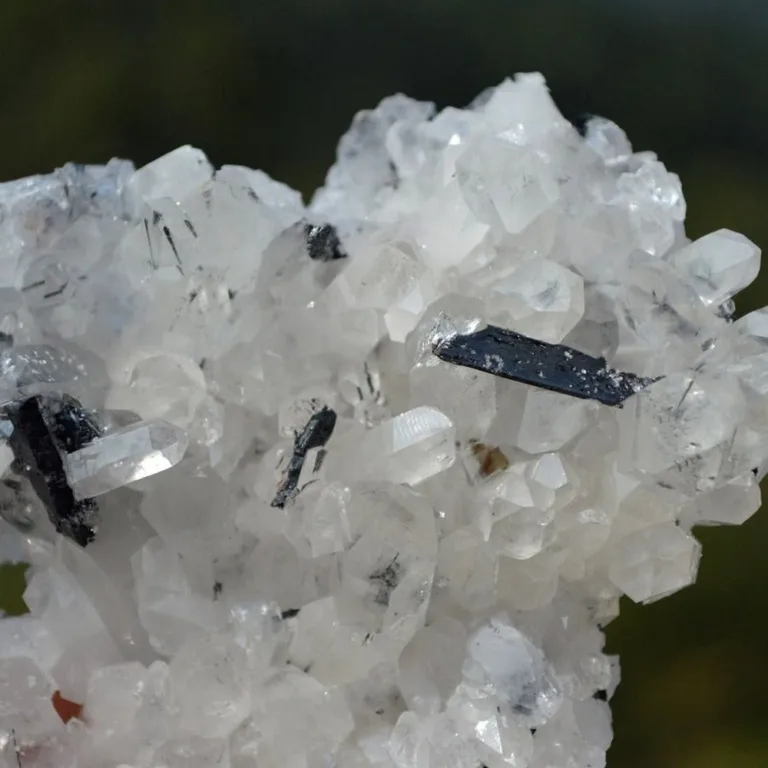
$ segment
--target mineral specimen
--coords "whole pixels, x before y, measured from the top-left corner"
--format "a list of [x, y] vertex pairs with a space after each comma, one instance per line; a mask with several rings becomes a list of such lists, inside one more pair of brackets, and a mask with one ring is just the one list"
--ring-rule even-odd
[[691, 243], [684, 231], [685, 204], [679, 180], [651, 152], [634, 153], [624, 133], [607, 119], [591, 118], [580, 133], [559, 114], [540, 75], [520, 75], [483, 94], [468, 109], [443, 109], [396, 95], [356, 117], [324, 185], [306, 207], [299, 194], [258, 171], [230, 165], [214, 171], [201, 151], [184, 146], [136, 171], [129, 162], [79, 166], [0, 185], [0, 553], [28, 560], [27, 616], [0, 619], [0, 766], [31, 768], [601, 768], [611, 739], [609, 701], [618, 682], [618, 661], [604, 654], [601, 627], [617, 615], [619, 596], [652, 601], [693, 582], [699, 555], [694, 526], [743, 522], [760, 507], [759, 481], [768, 471], [768, 309], [734, 320], [733, 298], [759, 271], [760, 249], [725, 229]]

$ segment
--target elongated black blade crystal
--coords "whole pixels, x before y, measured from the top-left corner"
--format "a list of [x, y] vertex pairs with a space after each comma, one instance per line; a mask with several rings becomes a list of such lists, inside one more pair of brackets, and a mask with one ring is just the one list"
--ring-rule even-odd
[[35, 491], [45, 506], [50, 520], [59, 532], [84, 547], [93, 540], [98, 516], [98, 506], [93, 499], [76, 500], [67, 480], [62, 454], [83, 447], [99, 435], [98, 427], [75, 399], [65, 395], [59, 399], [34, 396], [4, 408], [4, 415], [13, 423], [13, 430], [8, 441], [13, 452], [18, 471], [27, 476]]
[[325, 406], [320, 410], [312, 415], [304, 429], [296, 436], [292, 455], [283, 481], [271, 503], [271, 507], [282, 508], [298, 493], [298, 483], [305, 460], [310, 450], [324, 446], [330, 438], [336, 425], [337, 415], [331, 408]]
[[484, 329], [468, 334], [459, 334], [440, 339], [433, 347], [434, 354], [443, 361], [485, 372], [540, 388], [584, 399], [591, 399], [610, 406], [616, 406], [655, 380], [609, 369], [604, 358], [597, 358], [563, 345], [546, 343], [503, 328], [488, 326]]

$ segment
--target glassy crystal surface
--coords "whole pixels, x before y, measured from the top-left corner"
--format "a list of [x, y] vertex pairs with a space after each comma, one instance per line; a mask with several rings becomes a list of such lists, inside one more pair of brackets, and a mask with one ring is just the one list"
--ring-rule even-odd
[[95, 440], [85, 447], [66, 456], [66, 470], [70, 486], [79, 498], [94, 497], [166, 470], [177, 464], [183, 457], [188, 441], [186, 433], [166, 422], [157, 421], [138, 423]]
[[611, 738], [609, 701], [619, 681], [618, 661], [604, 653], [603, 626], [618, 614], [620, 596], [650, 602], [693, 583], [700, 555], [696, 526], [744, 523], [760, 507], [760, 481], [768, 472], [768, 309], [734, 319], [734, 297], [757, 276], [761, 250], [742, 235], [722, 229], [691, 242], [684, 234], [685, 203], [679, 178], [652, 152], [634, 152], [628, 137], [609, 119], [593, 118], [581, 134], [560, 115], [540, 74], [521, 74], [483, 93], [465, 109], [443, 109], [398, 94], [355, 116], [324, 184], [310, 201], [261, 171], [233, 165], [215, 169], [201, 150], [185, 145], [138, 169], [120, 159], [0, 184], [0, 560], [28, 561], [25, 617], [0, 617], [0, 766], [37, 768], [603, 768]]

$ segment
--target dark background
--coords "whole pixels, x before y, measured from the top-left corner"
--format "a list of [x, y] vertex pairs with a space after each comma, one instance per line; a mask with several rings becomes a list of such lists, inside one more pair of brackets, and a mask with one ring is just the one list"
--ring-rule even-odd
[[[204, 148], [215, 164], [235, 163], [258, 167], [308, 193], [320, 182], [353, 113], [396, 91], [445, 104], [464, 105], [481, 90], [518, 71], [543, 71], [565, 116], [598, 113], [616, 120], [628, 133], [637, 149], [653, 149], [682, 177], [689, 206], [689, 234], [696, 236], [721, 227], [736, 229], [768, 248], [768, 2], [764, 0], [231, 0], [99, 0], [0, 0], [0, 180], [48, 170], [69, 161], [102, 162], [117, 154], [141, 164], [185, 142]], [[704, 556], [697, 586], [649, 607], [625, 605], [621, 618], [608, 628], [609, 652], [622, 653], [623, 683], [614, 701], [616, 739], [609, 755], [609, 768], [765, 768], [768, 764], [768, 559], [768, 515], [760, 513], [739, 529], [703, 530]], [[768, 303], [768, 276], [763, 276], [742, 296], [740, 313]]]

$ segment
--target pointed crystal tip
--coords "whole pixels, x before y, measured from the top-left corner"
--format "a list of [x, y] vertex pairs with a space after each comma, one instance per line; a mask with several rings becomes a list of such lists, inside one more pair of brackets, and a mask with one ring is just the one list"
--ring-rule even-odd
[[189, 439], [186, 432], [163, 420], [153, 420], [134, 424], [95, 440], [83, 448], [65, 456], [66, 473], [71, 487], [76, 497], [80, 499], [98, 496], [131, 483], [159, 473], [171, 468], [180, 462], [186, 450]]

